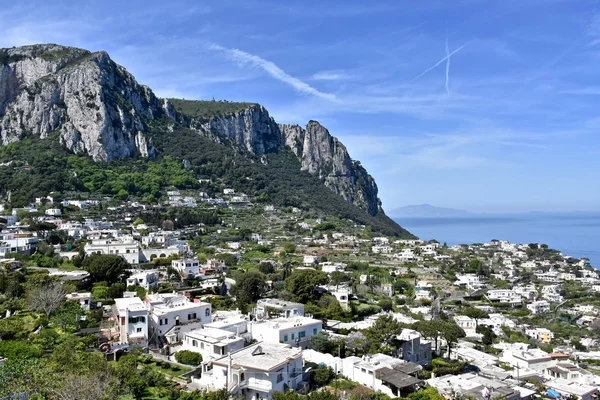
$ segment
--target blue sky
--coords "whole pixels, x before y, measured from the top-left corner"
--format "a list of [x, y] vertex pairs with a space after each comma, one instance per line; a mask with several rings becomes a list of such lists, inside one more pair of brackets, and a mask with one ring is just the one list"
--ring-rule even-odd
[[346, 144], [352, 157], [359, 160], [377, 180], [385, 209], [422, 203], [480, 211], [577, 210], [600, 210], [600, 2], [594, 1], [517, 0], [361, 1], [168, 1], [117, 1], [91, 2], [71, 1], [17, 2], [0, 0], [0, 47], [50, 42], [106, 51], [160, 96], [193, 99], [220, 99], [261, 102], [278, 122], [306, 124], [311, 118], [319, 121]]

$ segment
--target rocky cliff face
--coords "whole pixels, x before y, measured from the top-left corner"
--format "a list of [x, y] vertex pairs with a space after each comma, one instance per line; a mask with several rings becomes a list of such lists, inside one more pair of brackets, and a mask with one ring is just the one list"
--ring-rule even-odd
[[44, 138], [56, 133], [61, 143], [73, 153], [90, 155], [95, 161], [105, 161], [124, 157], [153, 155], [156, 151], [145, 135], [150, 121], [161, 119], [170, 119], [222, 143], [234, 143], [243, 150], [258, 155], [276, 152], [286, 146], [299, 158], [302, 170], [318, 176], [326, 186], [349, 202], [374, 215], [382, 212], [375, 182], [359, 163], [351, 159], [344, 145], [316, 121], [310, 121], [305, 128], [295, 125], [278, 125], [263, 106], [252, 104], [201, 118], [178, 111], [170, 101], [157, 98], [149, 88], [138, 84], [132, 75], [111, 60], [105, 52], [92, 53], [85, 50], [55, 45], [37, 45], [8, 49], [0, 49], [0, 146], [31, 136]]
[[116, 158], [138, 155], [147, 156], [155, 152], [144, 136], [146, 121], [164, 115], [163, 104], [153, 94], [149, 88], [137, 84], [132, 75], [112, 61], [105, 52], [91, 53], [84, 50], [54, 45], [38, 45], [0, 50], [0, 144], [6, 144], [33, 135], [44, 138], [57, 130], [62, 144], [75, 153], [89, 154], [95, 161], [104, 161]]
[[380, 202], [377, 196], [378, 189], [374, 180], [358, 162], [351, 159], [345, 146], [336, 138], [330, 135], [329, 131], [316, 121], [310, 121], [305, 130], [297, 125], [280, 125], [280, 129], [284, 137], [285, 143], [301, 161], [301, 170], [317, 175], [324, 180], [325, 185], [345, 199], [374, 215], [382, 211]]

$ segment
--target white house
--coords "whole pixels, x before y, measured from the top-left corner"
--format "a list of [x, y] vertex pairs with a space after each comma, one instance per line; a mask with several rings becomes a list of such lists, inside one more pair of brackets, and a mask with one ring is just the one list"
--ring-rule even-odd
[[215, 328], [205, 328], [203, 329], [196, 329], [189, 332], [185, 333], [183, 341], [184, 349], [200, 353], [205, 361], [221, 358], [229, 353], [242, 349], [244, 346], [244, 339], [229, 331]]
[[534, 348], [535, 349], [519, 350], [515, 350], [507, 349], [502, 352], [499, 357], [500, 362], [502, 362], [517, 368], [524, 368], [538, 370], [543, 370], [554, 365], [556, 363], [549, 354], [540, 349]]
[[90, 309], [91, 301], [92, 296], [90, 292], [83, 293], [79, 293], [75, 292], [74, 293], [70, 293], [66, 295], [66, 299], [69, 301], [76, 301], [80, 304], [81, 308], [87, 311], [91, 310]]
[[136, 297], [130, 298], [117, 298], [113, 307], [113, 316], [119, 336], [118, 343], [123, 344], [134, 344], [146, 346], [148, 342], [148, 307], [142, 300]]
[[186, 277], [191, 275], [195, 276], [200, 274], [200, 261], [197, 259], [180, 259], [178, 260], [172, 260], [171, 266], [181, 274], [181, 275]]
[[140, 286], [149, 291], [151, 288], [159, 283], [158, 275], [153, 271], [142, 271], [144, 270], [136, 272], [127, 278], [127, 286]]
[[547, 344], [551, 342], [554, 337], [554, 333], [549, 330], [545, 328], [534, 328], [532, 329], [526, 329], [525, 334], [529, 337], [537, 340]]
[[270, 320], [263, 320], [257, 321], [249, 325], [249, 330], [254, 340], [269, 343], [281, 343], [288, 344], [302, 348], [311, 348], [311, 337], [317, 335], [322, 329], [322, 321], [307, 317], [299, 317], [289, 318], [282, 317]]
[[276, 299], [259, 299], [254, 313], [257, 319], [272, 318], [282, 317], [289, 318], [293, 318], [301, 316], [304, 316], [304, 304], [287, 301]]
[[529, 309], [532, 314], [539, 314], [544, 313], [550, 311], [550, 305], [548, 301], [542, 300], [538, 301], [535, 301], [529, 304], [527, 304], [527, 308]]
[[488, 299], [492, 302], [496, 302], [516, 304], [522, 304], [522, 296], [518, 294], [513, 290], [507, 289], [495, 289], [493, 290], [488, 290], [487, 295]]
[[113, 239], [97, 239], [85, 245], [84, 248], [86, 255], [103, 254], [110, 254], [119, 255], [131, 264], [139, 264], [140, 258], [139, 244], [133, 240], [129, 241], [124, 241]]
[[354, 356], [342, 359], [343, 375], [350, 380], [357, 382], [377, 392], [381, 392], [393, 398], [400, 397], [407, 390], [413, 390], [423, 382], [413, 375], [423, 368], [420, 365], [403, 361], [393, 357], [382, 354], [375, 354], [361, 358]]
[[476, 320], [467, 316], [456, 316], [455, 315], [454, 320], [457, 324], [459, 326], [464, 330], [467, 337], [477, 337], [478, 335], [476, 332]]
[[191, 302], [184, 296], [163, 296], [159, 294], [146, 296], [146, 302], [152, 305], [152, 309], [150, 317], [149, 334], [153, 344], [160, 346], [170, 343], [176, 343], [182, 341], [185, 333], [197, 329], [202, 328], [205, 323], [211, 322], [212, 318], [211, 303]]
[[423, 340], [422, 335], [417, 331], [409, 329], [403, 329], [398, 338], [400, 342], [401, 356], [398, 357], [405, 361], [411, 362], [425, 366], [431, 363], [432, 357], [432, 349], [431, 342]]
[[313, 255], [304, 255], [303, 260], [304, 265], [312, 265], [317, 263], [318, 261], [318, 257]]
[[258, 343], [211, 362], [213, 369], [203, 372], [199, 380], [192, 380], [202, 388], [211, 391], [228, 388], [231, 396], [235, 398], [245, 398], [249, 400], [265, 399], [270, 400], [274, 392], [286, 392], [290, 390], [301, 391], [306, 385], [303, 379], [303, 361], [301, 349], [282, 344]]
[[50, 208], [45, 210], [45, 214], [51, 216], [58, 216], [62, 215], [62, 213], [61, 209], [57, 208]]

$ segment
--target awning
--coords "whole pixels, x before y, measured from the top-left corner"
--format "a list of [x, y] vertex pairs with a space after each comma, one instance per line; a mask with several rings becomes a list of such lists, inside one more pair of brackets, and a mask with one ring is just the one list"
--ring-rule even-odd
[[547, 394], [551, 397], [555, 398], [559, 398], [562, 396], [558, 392], [552, 389], [548, 389], [547, 392]]
[[422, 380], [406, 374], [402, 372], [391, 369], [386, 367], [376, 371], [377, 375], [377, 378], [399, 389], [407, 387], [410, 387], [423, 382]]

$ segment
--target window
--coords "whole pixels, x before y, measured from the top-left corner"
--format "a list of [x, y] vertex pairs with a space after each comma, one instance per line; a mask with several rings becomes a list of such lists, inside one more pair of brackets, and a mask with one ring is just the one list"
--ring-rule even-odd
[[278, 373], [277, 375], [277, 379], [276, 382], [278, 383], [283, 381], [283, 375], [282, 373]]
[[192, 345], [193, 347], [197, 347], [197, 341], [196, 340], [192, 340]]
[[163, 323], [163, 319], [160, 319], [159, 321], [159, 325], [161, 325], [162, 327]]
[[137, 333], [141, 333], [142, 332], [142, 328], [137, 328], [136, 331]]
[[167, 325], [168, 323], [168, 318], [165, 318], [164, 322], [165, 320], [164, 324]]
[[373, 375], [373, 371], [369, 370], [368, 373], [369, 375]]
[[313, 328], [313, 335], [316, 335], [317, 333], [317, 328]]
[[283, 340], [285, 342], [289, 341], [288, 340], [288, 335], [284, 335]]
[[207, 308], [205, 311], [205, 316], [208, 316], [206, 317], [210, 316], [210, 308]]
[[305, 337], [305, 331], [301, 331], [300, 333], [299, 331], [298, 338], [301, 339]]
[[294, 340], [295, 339], [295, 335], [293, 332], [291, 335], [291, 339]]
[[196, 313], [192, 313], [194, 314], [188, 314], [188, 320], [196, 319], [197, 318]]
[[366, 373], [366, 369], [365, 368], [361, 368], [361, 372], [364, 373]]
[[201, 344], [200, 348], [203, 349], [204, 349], [204, 342], [201, 342]]

